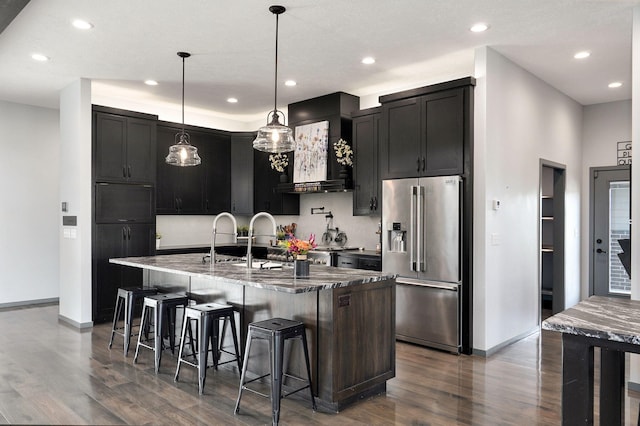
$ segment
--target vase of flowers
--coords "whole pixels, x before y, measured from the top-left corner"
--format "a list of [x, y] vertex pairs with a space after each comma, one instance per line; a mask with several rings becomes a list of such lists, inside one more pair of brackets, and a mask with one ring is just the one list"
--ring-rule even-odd
[[336, 156], [336, 160], [339, 165], [341, 165], [341, 168], [339, 172], [339, 177], [343, 179], [349, 178], [349, 167], [353, 167], [353, 151], [349, 144], [342, 138], [333, 144], [333, 148]]
[[289, 163], [289, 160], [287, 155], [283, 153], [278, 153], [276, 154], [270, 154], [269, 157], [270, 165], [272, 169], [277, 171], [281, 173], [280, 176], [280, 183], [288, 183], [288, 177], [286, 173], [286, 169]]
[[278, 243], [280, 246], [285, 248], [288, 254], [292, 255], [294, 258], [294, 276], [298, 278], [301, 277], [309, 277], [309, 262], [307, 258], [308, 252], [317, 246], [314, 234], [310, 234], [309, 240], [303, 240], [296, 238], [293, 234], [289, 234], [289, 238]]

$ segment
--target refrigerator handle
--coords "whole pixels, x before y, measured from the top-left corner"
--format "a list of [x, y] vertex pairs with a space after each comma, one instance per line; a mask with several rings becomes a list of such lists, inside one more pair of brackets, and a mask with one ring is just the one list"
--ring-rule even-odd
[[416, 266], [414, 254], [415, 242], [415, 232], [416, 208], [417, 192], [418, 186], [411, 186], [411, 197], [409, 233], [409, 237], [410, 239], [409, 244], [410, 266], [410, 271], [417, 271]]
[[423, 186], [417, 186], [417, 204], [416, 213], [417, 211], [416, 220], [416, 272], [423, 272], [423, 264], [422, 260], [424, 255], [423, 253], [424, 245], [422, 227], [423, 219], [422, 206]]

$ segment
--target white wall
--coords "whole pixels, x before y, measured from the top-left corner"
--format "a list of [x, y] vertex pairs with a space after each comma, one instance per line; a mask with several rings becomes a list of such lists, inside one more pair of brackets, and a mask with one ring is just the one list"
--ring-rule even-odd
[[[65, 87], [60, 93], [60, 181], [59, 202], [68, 202], [68, 212], [63, 214], [77, 217], [77, 226], [63, 227], [60, 219], [61, 213], [57, 214], [60, 246], [60, 295], [59, 318], [80, 328], [92, 326], [92, 248], [91, 244], [92, 218], [92, 204], [91, 189], [92, 185], [91, 96], [90, 80], [80, 79]], [[65, 229], [74, 235], [64, 236]]]
[[[566, 165], [565, 234], [565, 296], [567, 307], [579, 301], [580, 278], [579, 245], [582, 109], [579, 104], [491, 49], [484, 47], [476, 50], [476, 69], [477, 87], [475, 93], [474, 168], [475, 183], [474, 200], [474, 326], [473, 349], [488, 353], [503, 344], [535, 330], [538, 326], [539, 310], [538, 248], [539, 244], [539, 172], [540, 158]], [[501, 208], [497, 211], [491, 210], [491, 202], [495, 199], [501, 200]]]
[[[285, 225], [294, 222], [298, 225], [296, 235], [300, 238], [307, 238], [310, 233], [315, 233], [319, 244], [321, 236], [325, 232], [327, 223], [324, 215], [310, 215], [311, 207], [325, 207], [325, 211], [331, 211], [334, 216], [331, 226], [347, 233], [347, 246], [362, 247], [373, 251], [378, 242], [377, 227], [380, 217], [352, 216], [352, 193], [319, 193], [317, 194], [300, 194], [300, 216], [275, 215], [277, 225]], [[190, 245], [205, 245], [210, 244], [210, 240], [214, 216], [163, 216], [157, 216], [156, 231], [162, 234], [161, 246]], [[266, 234], [270, 232], [270, 222], [260, 219], [255, 223], [256, 233]], [[230, 222], [226, 220], [220, 220], [217, 225], [219, 232], [227, 232], [231, 230]], [[236, 218], [238, 224], [248, 225], [251, 218], [240, 216]], [[266, 243], [270, 238], [265, 238], [259, 242]], [[221, 235], [219, 241], [225, 241], [225, 237]]]
[[0, 128], [2, 132], [0, 146], [7, 156], [0, 169], [0, 195], [2, 199], [0, 211], [0, 221], [3, 227], [0, 240], [0, 307], [32, 301], [44, 301], [58, 298], [58, 234], [59, 216], [58, 199], [59, 145], [58, 110], [0, 101]]
[[582, 194], [581, 209], [581, 260], [582, 285], [581, 298], [589, 297], [589, 252], [590, 248], [589, 233], [590, 185], [591, 181], [589, 173], [589, 167], [613, 166], [617, 164], [617, 142], [631, 140], [631, 100], [591, 105], [584, 107], [583, 141], [582, 152], [582, 181], [581, 190]]

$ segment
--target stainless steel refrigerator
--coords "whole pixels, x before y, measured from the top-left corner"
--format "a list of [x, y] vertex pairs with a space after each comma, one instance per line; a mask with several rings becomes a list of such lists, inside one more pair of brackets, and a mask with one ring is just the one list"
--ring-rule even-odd
[[398, 274], [396, 290], [396, 339], [458, 353], [461, 348], [461, 303], [460, 299], [461, 273], [461, 237], [462, 179], [458, 176], [384, 180], [382, 188], [382, 221], [383, 225], [382, 246], [382, 263], [384, 272]]

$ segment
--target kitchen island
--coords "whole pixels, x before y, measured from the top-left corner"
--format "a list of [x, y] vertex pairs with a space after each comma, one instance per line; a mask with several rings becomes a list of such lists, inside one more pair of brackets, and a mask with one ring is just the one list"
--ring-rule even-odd
[[[185, 292], [199, 302], [228, 303], [236, 308], [240, 335], [245, 343], [248, 323], [278, 317], [302, 321], [306, 325], [312, 368], [313, 387], [320, 406], [333, 411], [338, 411], [345, 406], [367, 396], [384, 392], [387, 380], [395, 376], [395, 276], [378, 272], [314, 265], [310, 265], [309, 278], [294, 278], [293, 269], [286, 264], [276, 269], [246, 268], [246, 262], [223, 256], [216, 256], [217, 262], [212, 264], [199, 253], [110, 259], [110, 263], [144, 269], [144, 284], [157, 287], [164, 291]], [[302, 360], [292, 360], [291, 367], [295, 373], [304, 377]], [[254, 353], [263, 360], [268, 358], [265, 344], [264, 351]], [[264, 267], [278, 266], [264, 262], [253, 263]]]

